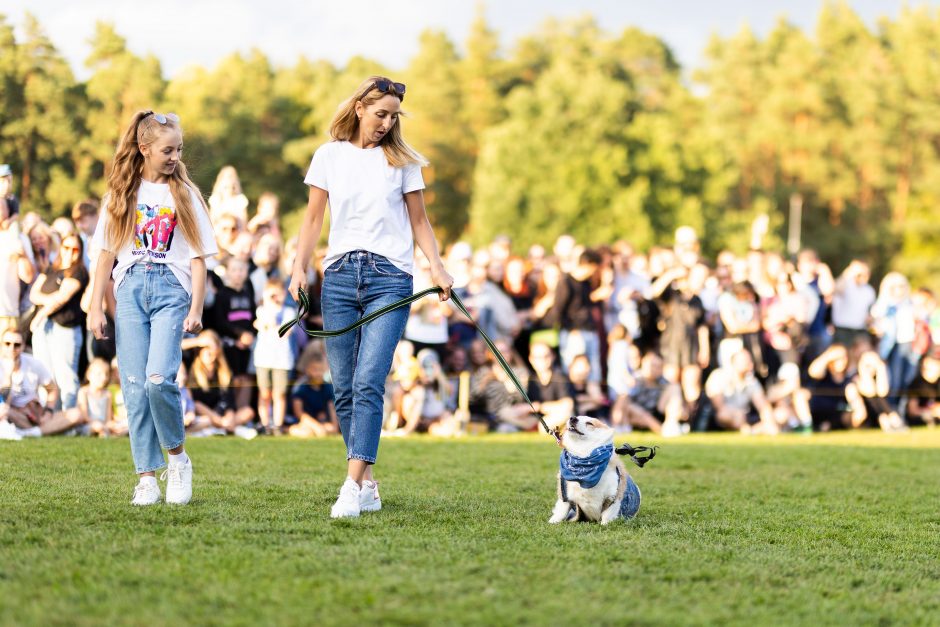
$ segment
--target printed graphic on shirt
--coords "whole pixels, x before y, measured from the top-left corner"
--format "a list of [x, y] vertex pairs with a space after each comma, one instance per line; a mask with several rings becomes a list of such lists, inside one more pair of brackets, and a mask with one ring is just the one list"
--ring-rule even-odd
[[137, 220], [135, 234], [135, 245], [132, 254], [136, 256], [150, 255], [151, 257], [161, 259], [165, 258], [171, 247], [176, 224], [176, 218], [174, 208], [155, 205], [151, 206], [142, 203], [137, 205]]

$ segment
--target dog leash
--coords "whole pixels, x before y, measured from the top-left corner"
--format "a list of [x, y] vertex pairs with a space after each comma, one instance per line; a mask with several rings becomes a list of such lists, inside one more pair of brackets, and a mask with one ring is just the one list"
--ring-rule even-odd
[[[298, 290], [299, 307], [296, 318], [282, 325], [278, 330], [278, 335], [283, 338], [295, 324], [310, 337], [321, 338], [337, 337], [354, 330], [390, 312], [406, 306], [430, 294], [439, 294], [443, 292], [442, 288], [435, 286], [416, 293], [381, 308], [363, 317], [356, 322], [342, 329], [336, 330], [311, 330], [304, 327], [301, 321], [306, 315], [310, 306], [309, 299], [303, 287]], [[550, 428], [544, 420], [544, 414], [536, 410], [526, 391], [505, 358], [489, 337], [474, 319], [458, 295], [452, 290], [449, 297], [456, 308], [472, 323], [496, 358], [498, 362], [517, 390], [536, 416], [546, 432], [554, 437], [558, 446], [562, 445], [561, 438], [557, 430]], [[656, 447], [632, 447], [627, 443], [614, 450], [618, 455], [628, 455], [640, 467], [655, 456]], [[648, 453], [645, 458], [637, 455], [644, 452]]]

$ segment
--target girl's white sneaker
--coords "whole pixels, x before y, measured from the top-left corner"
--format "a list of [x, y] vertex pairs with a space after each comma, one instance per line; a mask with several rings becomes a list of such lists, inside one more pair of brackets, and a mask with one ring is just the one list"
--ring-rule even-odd
[[382, 506], [378, 488], [378, 484], [374, 481], [364, 480], [360, 490], [360, 512], [373, 512], [381, 510]]
[[134, 494], [132, 500], [132, 505], [139, 506], [144, 506], [153, 505], [159, 503], [162, 497], [158, 484], [149, 482], [145, 483], [141, 482], [136, 485], [134, 489]]
[[331, 509], [331, 518], [359, 517], [360, 511], [360, 487], [351, 477], [347, 477], [341, 489], [337, 500]]

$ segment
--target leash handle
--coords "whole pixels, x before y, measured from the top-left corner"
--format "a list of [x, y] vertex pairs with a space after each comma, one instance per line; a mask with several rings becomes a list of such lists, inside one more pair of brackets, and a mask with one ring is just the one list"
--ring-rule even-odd
[[[648, 462], [654, 458], [658, 447], [656, 446], [651, 447], [641, 446], [633, 447], [626, 443], [615, 449], [615, 452], [619, 455], [629, 456], [636, 465], [641, 468]], [[648, 453], [645, 457], [637, 456], [642, 453]]]
[[[356, 322], [342, 329], [317, 331], [304, 328], [301, 320], [309, 310], [309, 299], [304, 289], [300, 287], [298, 294], [299, 306], [296, 318], [282, 325], [277, 332], [280, 337], [284, 337], [295, 324], [311, 337], [322, 338], [336, 337], [356, 329], [392, 311], [406, 306], [428, 295], [443, 292], [441, 287], [431, 287], [383, 307], [363, 317]], [[526, 391], [505, 358], [489, 337], [474, 319], [458, 295], [452, 289], [450, 298], [457, 310], [461, 313], [472, 323], [496, 358], [498, 362], [539, 421], [546, 432], [554, 436], [557, 443], [561, 446], [561, 439], [556, 430], [551, 430], [544, 420], [544, 414], [536, 410]]]

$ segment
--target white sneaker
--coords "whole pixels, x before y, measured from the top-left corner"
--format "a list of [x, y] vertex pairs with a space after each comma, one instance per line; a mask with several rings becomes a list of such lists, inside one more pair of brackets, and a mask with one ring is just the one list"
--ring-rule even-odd
[[661, 436], [666, 437], [678, 437], [688, 432], [686, 429], [685, 432], [679, 422], [665, 422], [662, 426]]
[[161, 499], [161, 493], [159, 487], [156, 483], [147, 482], [147, 483], [140, 482], [135, 486], [132, 501], [132, 505], [139, 506], [144, 506], [153, 505], [159, 503]]
[[235, 436], [248, 440], [254, 439], [258, 434], [257, 430], [247, 426], [242, 425], [236, 427], [233, 432]]
[[347, 477], [341, 489], [337, 500], [331, 509], [331, 518], [358, 517], [360, 513], [360, 487], [351, 477]]
[[42, 433], [40, 427], [34, 426], [26, 429], [22, 429], [18, 428], [16, 430], [17, 434], [21, 436], [21, 438], [37, 438], [42, 437]]
[[185, 464], [175, 463], [170, 463], [167, 468], [161, 476], [161, 480], [167, 479], [166, 500], [167, 504], [175, 504], [184, 505], [190, 502], [192, 495], [192, 462], [188, 459]]
[[377, 482], [364, 480], [360, 490], [360, 512], [373, 512], [381, 510], [382, 506]]
[[7, 440], [18, 441], [22, 439], [22, 435], [18, 431], [16, 427], [11, 423], [5, 420], [0, 421], [0, 440]]

